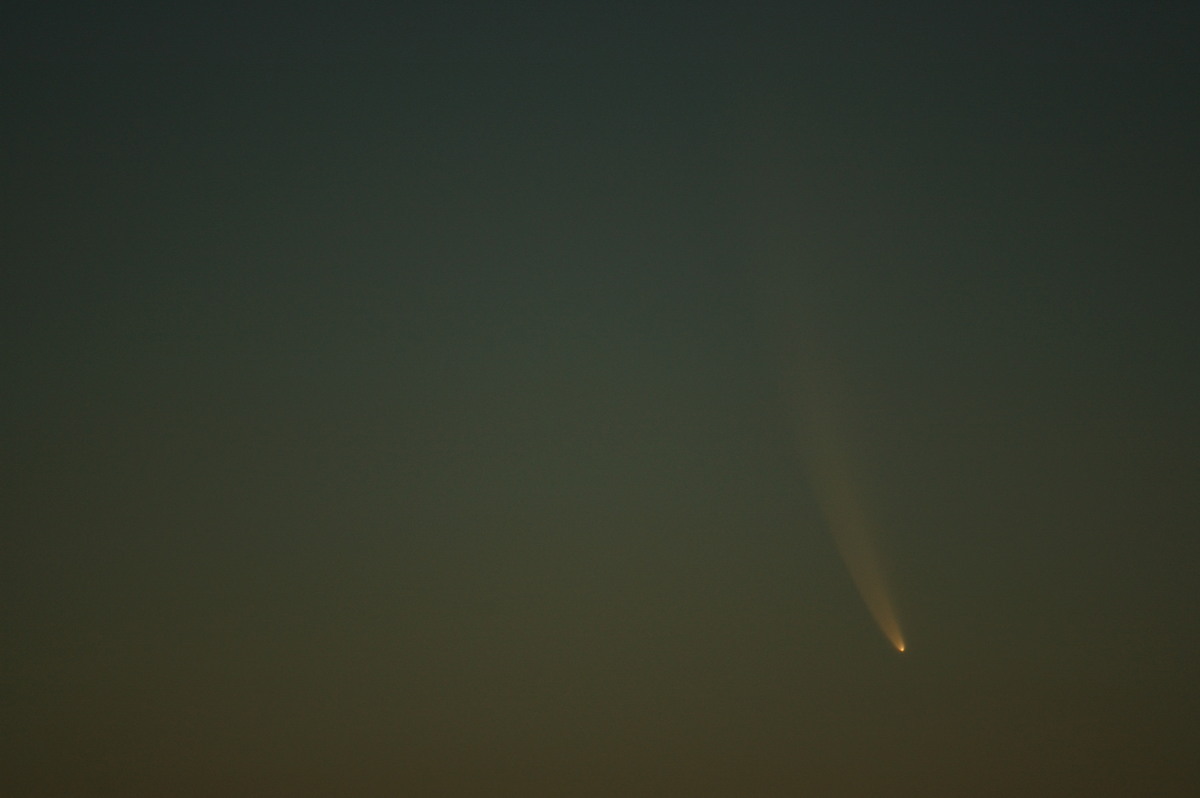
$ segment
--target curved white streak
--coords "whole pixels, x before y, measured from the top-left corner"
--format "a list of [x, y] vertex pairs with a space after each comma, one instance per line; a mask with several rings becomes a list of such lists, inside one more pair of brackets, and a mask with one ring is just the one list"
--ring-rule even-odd
[[876, 535], [855, 488], [845, 448], [837, 431], [828, 392], [811, 383], [805, 423], [805, 455], [814, 489], [835, 542], [850, 575], [868, 610], [883, 633], [898, 651], [904, 651], [906, 646], [888, 587], [887, 580], [875, 539]]

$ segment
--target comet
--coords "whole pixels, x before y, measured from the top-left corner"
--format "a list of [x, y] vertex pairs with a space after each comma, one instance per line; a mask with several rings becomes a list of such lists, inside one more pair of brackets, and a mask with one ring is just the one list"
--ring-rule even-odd
[[834, 541], [854, 585], [873, 619], [885, 637], [897, 651], [903, 653], [907, 647], [895, 608], [877, 541], [877, 531], [866, 512], [853, 476], [847, 448], [840, 434], [827, 380], [821, 379], [821, 371], [814, 366], [809, 368], [810, 386], [804, 416], [805, 458], [813, 488]]

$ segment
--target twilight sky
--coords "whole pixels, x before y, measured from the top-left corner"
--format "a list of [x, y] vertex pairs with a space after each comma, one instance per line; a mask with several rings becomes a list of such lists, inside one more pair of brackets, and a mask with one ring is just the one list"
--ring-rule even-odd
[[[129, 14], [70, 7], [0, 15], [0, 304], [0, 474], [0, 794], [7, 796], [1079, 796], [1193, 796], [1200, 787], [1200, 490], [1200, 278], [1200, 16], [1194, 3], [1013, 3], [992, 11], [949, 4], [839, 4], [773, 16], [710, 4], [524, 12], [449, 2], [427, 12], [360, 9]], [[851, 563], [869, 544], [908, 647], [895, 651], [857, 590], [877, 572]]]

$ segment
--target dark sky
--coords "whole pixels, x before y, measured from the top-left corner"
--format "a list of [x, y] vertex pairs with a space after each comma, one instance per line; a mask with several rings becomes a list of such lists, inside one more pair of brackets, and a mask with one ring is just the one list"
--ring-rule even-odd
[[[1200, 490], [1200, 278], [1200, 14], [1192, 2], [1059, 4], [834, 4], [773, 16], [706, 3], [539, 11], [441, 3], [428, 12], [349, 8], [112, 14], [104, 4], [5, 11], [0, 20], [1, 305], [0, 795], [25, 796], [1194, 796], [1200, 788]], [[875, 625], [833, 541], [800, 434], [814, 389], [832, 409], [860, 511], [869, 519], [909, 649], [898, 654]]]

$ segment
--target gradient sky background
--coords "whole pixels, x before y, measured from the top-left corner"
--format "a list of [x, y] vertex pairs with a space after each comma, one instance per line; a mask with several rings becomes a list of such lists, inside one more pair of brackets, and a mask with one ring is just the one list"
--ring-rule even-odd
[[[0, 505], [0, 794], [7, 796], [1193, 796], [1200, 787], [1200, 490], [1200, 315], [1200, 15], [1194, 2], [1060, 4], [829, 4], [773, 16], [708, 4], [536, 11], [441, 3], [427, 12], [361, 8], [155, 12], [118, 18], [101, 5], [5, 12], [0, 25], [3, 501]], [[864, 512], [873, 520], [910, 650], [899, 655], [874, 625], [838, 553], [807, 474], [800, 430], [815, 352]]]

